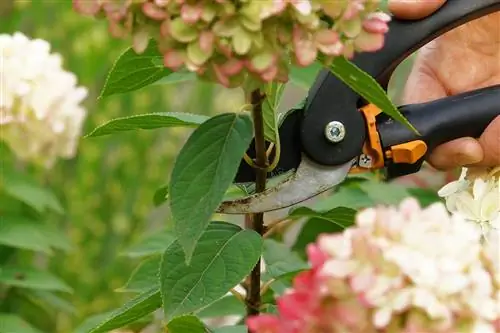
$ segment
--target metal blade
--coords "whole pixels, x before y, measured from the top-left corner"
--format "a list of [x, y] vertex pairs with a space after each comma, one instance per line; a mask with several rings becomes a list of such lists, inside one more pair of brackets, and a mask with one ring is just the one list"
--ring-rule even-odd
[[266, 191], [231, 201], [226, 201], [221, 204], [216, 212], [227, 214], [238, 214], [267, 212], [286, 208], [309, 199], [328, 190], [341, 183], [347, 176], [356, 159], [342, 165], [334, 167], [328, 167], [316, 164], [303, 155], [302, 160], [295, 174], [275, 187], [267, 189]]

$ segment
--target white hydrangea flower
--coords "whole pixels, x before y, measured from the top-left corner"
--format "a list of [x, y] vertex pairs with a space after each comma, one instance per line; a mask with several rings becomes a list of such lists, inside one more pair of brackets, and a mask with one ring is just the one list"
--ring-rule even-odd
[[460, 178], [456, 181], [447, 184], [438, 191], [438, 194], [445, 199], [447, 209], [451, 212], [460, 214], [469, 221], [477, 223], [482, 228], [485, 237], [494, 229], [498, 229], [500, 222], [500, 167], [495, 168], [477, 168], [471, 169], [463, 168]]
[[30, 39], [19, 31], [12, 35], [0, 34], [0, 140], [4, 141], [21, 160], [42, 165], [49, 168], [54, 164], [57, 158], [69, 158], [74, 157], [82, 127], [87, 111], [80, 104], [88, 94], [87, 88], [77, 86], [77, 79], [74, 74], [63, 69], [61, 55], [54, 53], [50, 53], [50, 44], [46, 41], [39, 39]]
[[[498, 267], [498, 245], [482, 242], [481, 230], [474, 224], [467, 221], [462, 214], [448, 212], [444, 204], [439, 202], [423, 208], [415, 198], [407, 198], [398, 206], [378, 206], [363, 210], [356, 215], [356, 224], [340, 233], [320, 235], [316, 243], [308, 245], [307, 254], [312, 268], [296, 277], [293, 287], [278, 300], [279, 317], [250, 318], [249, 325], [254, 333], [303, 332], [349, 332], [466, 333], [500, 333], [500, 277]], [[295, 309], [300, 309], [300, 316]]]

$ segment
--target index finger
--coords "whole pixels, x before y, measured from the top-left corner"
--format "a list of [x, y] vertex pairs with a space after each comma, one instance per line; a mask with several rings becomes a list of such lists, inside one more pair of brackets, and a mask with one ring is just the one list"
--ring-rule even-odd
[[432, 14], [440, 8], [447, 0], [389, 0], [389, 10], [397, 17], [401, 19], [416, 20], [421, 19], [428, 16]]

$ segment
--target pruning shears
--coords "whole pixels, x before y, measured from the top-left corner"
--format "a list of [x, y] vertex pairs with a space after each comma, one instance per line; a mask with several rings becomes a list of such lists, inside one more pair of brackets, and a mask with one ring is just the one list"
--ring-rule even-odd
[[[329, 71], [325, 69], [319, 73], [301, 109], [286, 113], [279, 129], [281, 156], [275, 169], [267, 175], [269, 179], [294, 170], [291, 176], [277, 185], [265, 191], [234, 200], [223, 202], [218, 209], [219, 213], [236, 214], [266, 212], [286, 208], [309, 199], [342, 183], [348, 175], [375, 170], [382, 170], [387, 180], [418, 172], [427, 156], [436, 146], [461, 137], [479, 137], [490, 123], [500, 114], [500, 85], [493, 86], [421, 104], [412, 104], [399, 107], [400, 111], [417, 130], [418, 134], [387, 115], [374, 105], [369, 103]], [[351, 61], [358, 67], [372, 76], [385, 89], [394, 70], [404, 59], [435, 38], [465, 23], [500, 10], [500, 0], [451, 0], [431, 16], [417, 21], [408, 21], [395, 19], [391, 21], [384, 48], [377, 52], [357, 54]], [[240, 184], [254, 181], [254, 171], [243, 159], [233, 183]], [[250, 156], [255, 156], [253, 142], [246, 153]]]

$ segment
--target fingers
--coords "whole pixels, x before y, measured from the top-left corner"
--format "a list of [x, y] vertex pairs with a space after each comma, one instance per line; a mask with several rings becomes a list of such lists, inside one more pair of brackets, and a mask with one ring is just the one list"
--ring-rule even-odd
[[401, 19], [415, 20], [423, 18], [433, 13], [439, 9], [447, 0], [389, 0], [389, 10], [397, 17]]
[[461, 139], [453, 140], [434, 149], [428, 160], [432, 166], [439, 170], [448, 170], [456, 167], [473, 165], [482, 161], [484, 157], [483, 154], [483, 149], [480, 143], [476, 140], [472, 138], [459, 138]]
[[461, 138], [447, 143], [436, 148], [429, 157], [429, 163], [436, 168], [440, 170], [445, 170], [460, 166], [483, 167], [494, 167], [500, 165], [500, 116], [498, 116], [487, 128], [480, 138], [476, 140], [472, 138]]
[[472, 138], [461, 138], [447, 143], [436, 148], [429, 157], [429, 163], [434, 167], [440, 170], [445, 170], [461, 166], [484, 167], [494, 167], [500, 165], [500, 116], [498, 116], [487, 128], [480, 138], [476, 140]]
[[477, 166], [500, 166], [500, 116], [497, 116], [494, 121], [490, 124], [480, 138], [479, 142], [481, 145], [484, 152], [484, 156], [482, 160]]

